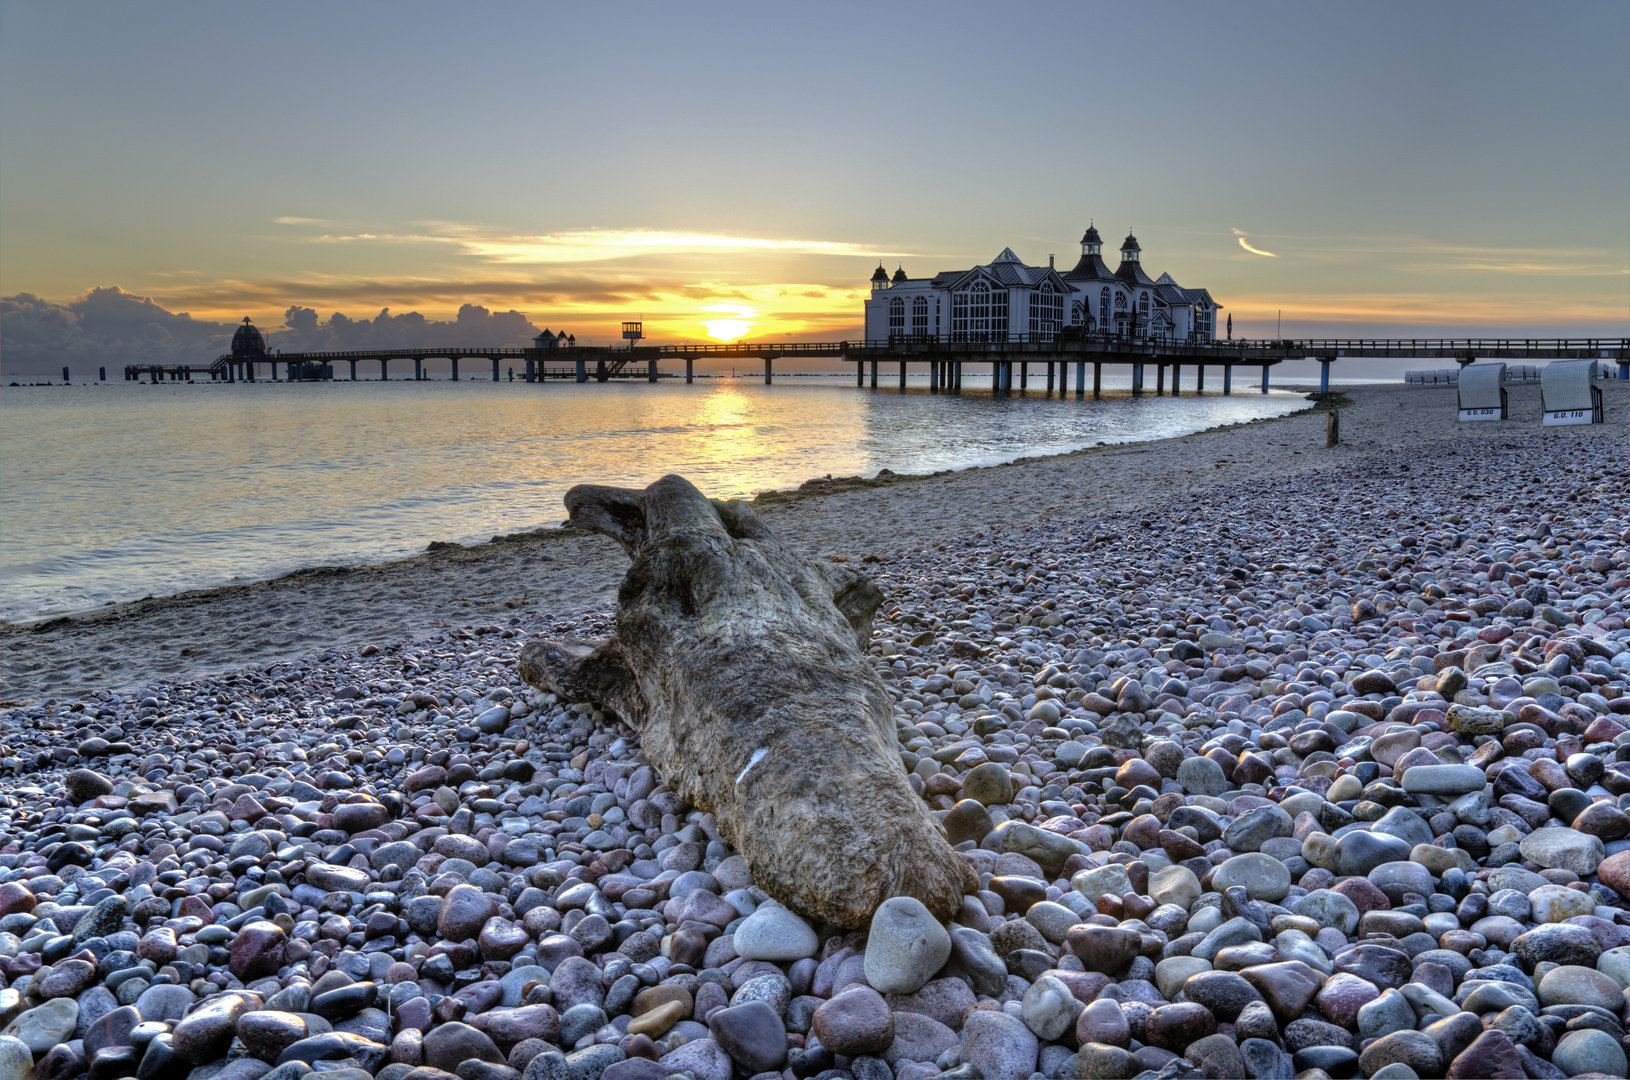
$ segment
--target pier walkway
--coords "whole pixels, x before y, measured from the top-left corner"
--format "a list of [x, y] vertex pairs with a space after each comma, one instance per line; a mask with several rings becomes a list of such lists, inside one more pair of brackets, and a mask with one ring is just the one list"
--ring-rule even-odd
[[[223, 356], [195, 373], [230, 382], [255, 381], [266, 368], [275, 382], [282, 364], [287, 381], [331, 381], [348, 366], [349, 381], [359, 380], [359, 365], [378, 362], [380, 379], [388, 379], [391, 362], [413, 363], [414, 380], [424, 380], [426, 360], [448, 360], [453, 380], [461, 378], [460, 361], [489, 361], [493, 381], [500, 381], [507, 361], [509, 377], [531, 383], [677, 379], [679, 373], [661, 369], [683, 361], [685, 381], [692, 382], [697, 359], [762, 359], [765, 383], [774, 381], [774, 361], [788, 359], [832, 359], [855, 364], [856, 385], [878, 388], [886, 364], [904, 391], [909, 367], [927, 370], [930, 392], [959, 393], [966, 373], [997, 394], [1029, 389], [1032, 376], [1048, 392], [1069, 393], [1072, 365], [1075, 395], [1084, 397], [1089, 386], [1098, 397], [1106, 364], [1130, 369], [1134, 395], [1146, 392], [1152, 367], [1155, 394], [1166, 394], [1169, 368], [1171, 393], [1180, 392], [1184, 367], [1193, 368], [1192, 388], [1204, 392], [1207, 370], [1220, 368], [1222, 393], [1232, 393], [1235, 368], [1260, 369], [1260, 390], [1267, 392], [1270, 369], [1283, 361], [1320, 361], [1322, 389], [1327, 391], [1331, 364], [1383, 359], [1450, 359], [1464, 365], [1479, 359], [1515, 362], [1585, 358], [1617, 364], [1620, 378], [1630, 378], [1630, 339], [1573, 338], [1333, 339], [1178, 341], [1066, 333], [987, 340], [904, 337], [881, 341], [688, 343], [629, 347], [581, 346], [510, 348], [452, 347], [268, 354], [250, 357]], [[125, 379], [193, 379], [196, 369], [184, 366], [127, 366]]]

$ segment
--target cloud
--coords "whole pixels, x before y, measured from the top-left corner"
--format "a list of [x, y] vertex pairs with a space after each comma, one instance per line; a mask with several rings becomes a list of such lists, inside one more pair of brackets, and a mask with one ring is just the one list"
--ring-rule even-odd
[[142, 363], [192, 362], [217, 355], [229, 345], [232, 326], [167, 310], [149, 298], [114, 287], [96, 287], [66, 304], [54, 304], [28, 292], [0, 299], [0, 355], [8, 372], [50, 373], [64, 365], [81, 368]]
[[[1491, 246], [1456, 244], [1411, 235], [1357, 236], [1278, 235], [1276, 239], [1293, 242], [1298, 263], [1313, 261], [1348, 263], [1385, 259], [1387, 273], [1424, 273], [1436, 275], [1447, 273], [1542, 274], [1553, 277], [1630, 277], [1621, 252], [1584, 246], [1542, 247], [1513, 245]], [[1259, 255], [1274, 255], [1249, 244], [1245, 238], [1251, 234], [1231, 229], [1243, 249]]]
[[1230, 230], [1236, 235], [1240, 247], [1249, 252], [1258, 255], [1273, 258], [1278, 258], [1277, 254], [1253, 246], [1245, 239], [1249, 234], [1243, 232], [1237, 229]]
[[[229, 349], [236, 321], [211, 321], [169, 311], [151, 298], [113, 287], [98, 287], [63, 305], [26, 293], [0, 299], [0, 354], [7, 374], [53, 374], [66, 365], [84, 377], [99, 366], [119, 369], [128, 364], [207, 364]], [[479, 346], [523, 346], [540, 330], [519, 310], [493, 311], [479, 304], [463, 303], [452, 320], [436, 321], [413, 311], [393, 316], [387, 307], [373, 318], [354, 319], [337, 311], [324, 323], [314, 308], [288, 305], [281, 328], [262, 324], [271, 348], [290, 351], [468, 344]]]
[[451, 321], [434, 321], [415, 311], [393, 316], [387, 307], [373, 318], [354, 319], [336, 311], [325, 324], [315, 309], [292, 304], [285, 310], [283, 326], [273, 330], [268, 339], [269, 347], [287, 352], [341, 350], [457, 344], [484, 347], [525, 347], [541, 330], [519, 311], [494, 312], [483, 306], [465, 302]]
[[[601, 262], [640, 257], [727, 253], [822, 255], [874, 258], [910, 258], [914, 253], [881, 251], [874, 248], [841, 241], [744, 236], [715, 233], [634, 228], [630, 229], [593, 228], [532, 235], [495, 232], [461, 222], [418, 222], [418, 231], [378, 231], [326, 232], [304, 238], [309, 242], [328, 244], [433, 244], [454, 247], [462, 254], [495, 264], [540, 265]], [[335, 223], [318, 219], [286, 217], [274, 219], [278, 224], [327, 226]]]

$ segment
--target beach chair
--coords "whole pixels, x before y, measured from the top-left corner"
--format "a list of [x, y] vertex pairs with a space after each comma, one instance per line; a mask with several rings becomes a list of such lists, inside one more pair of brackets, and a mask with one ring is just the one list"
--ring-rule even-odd
[[1542, 426], [1586, 425], [1603, 423], [1603, 401], [1601, 389], [1595, 385], [1592, 377], [1598, 362], [1590, 360], [1553, 361], [1540, 372], [1542, 403]]
[[1504, 420], [1508, 418], [1508, 407], [1505, 383], [1506, 365], [1502, 363], [1470, 365], [1460, 371], [1458, 381], [1459, 421]]

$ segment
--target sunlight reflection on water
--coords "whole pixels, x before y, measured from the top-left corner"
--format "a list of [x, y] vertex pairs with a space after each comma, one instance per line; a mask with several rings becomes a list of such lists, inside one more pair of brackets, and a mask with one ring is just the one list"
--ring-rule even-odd
[[[929, 395], [915, 375], [912, 392], [856, 390], [851, 376], [780, 377], [773, 387], [748, 377], [656, 384], [429, 382], [298, 384], [114, 384], [8, 389], [0, 403], [0, 617], [17, 620], [184, 589], [273, 576], [307, 565], [365, 563], [421, 551], [429, 540], [477, 542], [499, 533], [556, 525], [565, 517], [561, 497], [576, 482], [642, 486], [668, 472], [682, 473], [713, 497], [738, 497], [828, 474], [927, 473], [1072, 450], [1097, 443], [1158, 438], [1294, 411], [1303, 399], [1286, 392], [1131, 399], [1115, 393], [1098, 402], [1040, 396]], [[1105, 378], [1106, 391], [1125, 390], [1126, 379]]]

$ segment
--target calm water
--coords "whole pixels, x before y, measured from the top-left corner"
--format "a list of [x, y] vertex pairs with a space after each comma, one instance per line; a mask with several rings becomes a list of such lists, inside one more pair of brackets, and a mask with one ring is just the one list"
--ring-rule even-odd
[[771, 388], [751, 378], [699, 380], [696, 385], [491, 383], [129, 384], [7, 388], [0, 397], [0, 618], [20, 620], [187, 589], [274, 576], [309, 565], [366, 563], [420, 551], [432, 540], [483, 541], [493, 534], [560, 524], [564, 491], [580, 481], [639, 487], [668, 472], [683, 473], [711, 496], [740, 497], [825, 474], [921, 473], [993, 463], [1109, 442], [1158, 438], [1296, 410], [1303, 401], [1294, 393], [1089, 401], [860, 391], [846, 375], [827, 378], [783, 377]]

